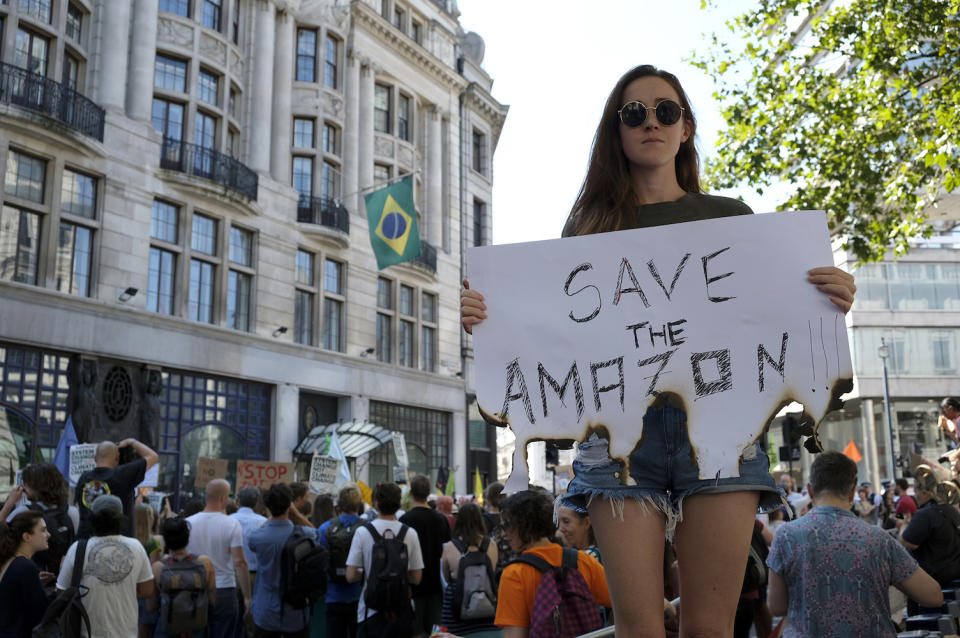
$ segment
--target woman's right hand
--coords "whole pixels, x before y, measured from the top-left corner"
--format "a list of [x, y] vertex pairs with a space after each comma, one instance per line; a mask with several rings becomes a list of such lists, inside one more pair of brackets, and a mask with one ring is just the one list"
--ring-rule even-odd
[[469, 334], [472, 334], [472, 327], [482, 322], [487, 317], [486, 312], [486, 307], [483, 301], [483, 297], [479, 292], [470, 289], [468, 280], [464, 278], [463, 283], [464, 288], [461, 293], [461, 319], [464, 330]]

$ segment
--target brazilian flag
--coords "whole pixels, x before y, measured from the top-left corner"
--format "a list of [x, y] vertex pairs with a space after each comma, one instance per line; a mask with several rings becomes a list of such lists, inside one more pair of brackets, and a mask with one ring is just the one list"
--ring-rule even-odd
[[420, 255], [420, 242], [412, 191], [412, 176], [408, 176], [400, 181], [366, 195], [365, 202], [369, 224], [371, 244], [380, 269], [410, 260]]

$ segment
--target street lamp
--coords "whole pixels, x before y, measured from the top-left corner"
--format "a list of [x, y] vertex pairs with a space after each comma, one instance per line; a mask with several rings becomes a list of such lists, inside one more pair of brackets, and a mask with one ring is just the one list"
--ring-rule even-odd
[[891, 475], [892, 479], [897, 479], [897, 468], [895, 446], [895, 442], [891, 412], [888, 377], [887, 360], [889, 356], [889, 348], [885, 342], [885, 338], [881, 337], [881, 344], [878, 350], [878, 354], [882, 361], [883, 381], [883, 391], [886, 421], [890, 445], [890, 453]]

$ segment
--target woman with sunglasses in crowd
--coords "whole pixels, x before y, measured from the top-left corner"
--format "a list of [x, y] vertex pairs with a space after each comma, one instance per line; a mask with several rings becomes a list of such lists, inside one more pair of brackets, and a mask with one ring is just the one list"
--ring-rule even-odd
[[[643, 439], [630, 457], [631, 486], [619, 480], [620, 463], [591, 464], [588, 471], [575, 460], [575, 475], [562, 504], [590, 515], [604, 561], [614, 607], [617, 636], [663, 636], [663, 575], [649, 567], [662, 565], [665, 534], [675, 533], [681, 601], [681, 636], [731, 636], [756, 512], [780, 506], [781, 495], [768, 471], [768, 456], [758, 447], [742, 458], [740, 476], [700, 481], [686, 428], [686, 416], [680, 403], [663, 392], [643, 416]], [[595, 138], [586, 177], [563, 230], [564, 237], [701, 220], [752, 213], [749, 207], [737, 200], [702, 193], [699, 180], [699, 161], [695, 145], [696, 122], [686, 95], [675, 75], [644, 64], [622, 75], [607, 100]], [[846, 313], [854, 300], [853, 276], [827, 265], [807, 272], [807, 279]], [[465, 281], [461, 301], [462, 324], [467, 331], [487, 317], [482, 295]], [[598, 445], [606, 449], [608, 441], [599, 439], [588, 442], [595, 454]], [[737, 415], [716, 415], [729, 420]]]

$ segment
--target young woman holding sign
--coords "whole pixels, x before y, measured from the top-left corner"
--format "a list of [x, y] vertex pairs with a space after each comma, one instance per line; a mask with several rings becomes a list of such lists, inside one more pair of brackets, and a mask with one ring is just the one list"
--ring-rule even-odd
[[[619, 478], [621, 466], [607, 455], [608, 441], [599, 437], [581, 443], [574, 467], [576, 475], [562, 504], [590, 514], [604, 561], [613, 601], [618, 636], [663, 636], [663, 580], [659, 570], [649, 567], [662, 565], [665, 534], [675, 533], [682, 605], [680, 634], [684, 636], [731, 636], [756, 511], [779, 507], [781, 495], [769, 473], [769, 461], [759, 444], [742, 456], [740, 477], [700, 480], [687, 433], [685, 412], [662, 394], [643, 417], [643, 442], [630, 456], [630, 475], [636, 484], [628, 485]], [[696, 122], [686, 95], [675, 75], [644, 64], [622, 75], [608, 98], [595, 138], [587, 174], [562, 233], [565, 237], [753, 213], [742, 201], [702, 194], [699, 181], [699, 162], [695, 144]], [[809, 270], [807, 279], [845, 313], [850, 309], [856, 288], [852, 276], [833, 266]], [[461, 299], [462, 324], [467, 332], [487, 317], [483, 296], [465, 281]], [[507, 636], [525, 636], [525, 629], [507, 628]]]

